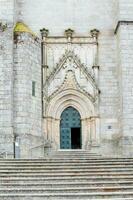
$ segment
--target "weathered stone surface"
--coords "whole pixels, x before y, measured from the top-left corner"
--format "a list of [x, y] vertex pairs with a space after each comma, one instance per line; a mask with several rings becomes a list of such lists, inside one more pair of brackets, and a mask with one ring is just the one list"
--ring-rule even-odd
[[64, 200], [81, 199], [85, 200], [90, 199], [100, 200], [104, 199], [117, 200], [131, 200], [133, 196], [133, 158], [113, 158], [101, 157], [96, 154], [92, 154], [86, 151], [81, 150], [61, 151], [56, 152], [48, 157], [44, 159], [36, 159], [6, 160], [0, 159], [0, 200], [27, 200], [32, 199], [36, 200], [47, 199], [55, 200], [64, 199]]
[[[102, 0], [102, 2], [98, 0], [93, 1], [89, 0], [59, 0], [52, 2], [48, 0], [42, 1], [20, 0], [16, 1], [0, 0], [0, 139], [0, 152], [7, 151], [12, 158], [16, 152], [16, 157], [40, 157], [44, 155], [43, 145], [48, 146], [48, 152], [50, 147], [60, 148], [60, 116], [65, 106], [74, 106], [81, 112], [83, 139], [83, 147], [92, 151], [110, 155], [128, 155], [132, 156], [133, 146], [133, 75], [132, 65], [133, 61], [133, 4], [132, 0]], [[43, 66], [41, 66], [41, 37], [39, 33], [40, 28], [47, 32], [43, 35], [44, 52], [43, 50]], [[14, 40], [13, 37], [13, 32], [16, 22], [24, 23], [30, 27], [32, 31], [25, 25], [26, 29], [16, 29]], [[98, 37], [90, 30], [99, 30]], [[14, 153], [14, 143], [15, 141], [16, 149]], [[32, 94], [35, 88], [35, 95]], [[43, 94], [43, 104], [42, 101], [42, 92]], [[42, 86], [42, 77], [44, 81]]]
[[14, 6], [13, 1], [0, 0], [0, 21], [1, 25], [0, 32], [0, 139], [0, 152], [8, 152], [8, 153], [12, 158], [13, 156], [13, 146], [14, 142], [13, 135], [13, 30], [13, 24]]
[[[42, 107], [41, 96], [41, 52], [40, 41], [36, 40], [35, 36], [31, 35], [28, 33], [23, 33], [15, 33], [16, 41], [14, 47], [14, 74], [15, 78], [14, 83], [14, 133], [17, 138], [19, 138], [18, 148], [20, 148], [20, 157], [31, 157], [32, 148], [41, 145], [43, 141], [41, 137], [42, 137], [42, 126], [41, 122], [42, 118], [42, 112], [41, 105]], [[32, 84], [33, 80], [35, 83], [35, 96], [32, 96]], [[36, 138], [36, 140], [32, 140], [32, 137]]]

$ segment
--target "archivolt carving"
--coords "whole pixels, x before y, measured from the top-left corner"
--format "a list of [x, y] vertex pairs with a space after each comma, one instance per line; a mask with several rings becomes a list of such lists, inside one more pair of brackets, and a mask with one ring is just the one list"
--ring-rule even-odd
[[55, 119], [60, 119], [60, 116], [63, 110], [69, 106], [73, 106], [74, 107], [79, 111], [82, 118], [83, 119], [87, 118], [91, 116], [95, 116], [95, 112], [93, 103], [91, 102], [89, 98], [82, 93], [81, 93], [78, 91], [72, 89], [68, 89], [64, 91], [61, 91], [63, 92], [57, 94], [49, 103], [47, 110], [47, 116], [51, 117]]
[[49, 97], [49, 104], [47, 110], [47, 116], [50, 116], [54, 118], [60, 118], [60, 114], [62, 113], [63, 109], [67, 108], [68, 106], [72, 106], [76, 108], [80, 113], [83, 119], [84, 118], [88, 118], [88, 116], [94, 116], [95, 114], [95, 110], [94, 105], [95, 99], [88, 93], [83, 89], [80, 86], [77, 82], [73, 71], [69, 70], [66, 75], [65, 79], [61, 86]]
[[81, 88], [76, 79], [74, 72], [72, 70], [68, 70], [67, 72], [64, 80], [60, 87], [49, 97], [49, 100], [53, 98], [59, 93], [62, 93], [60, 92], [70, 89], [68, 90], [73, 90], [74, 93], [74, 90], [76, 90], [85, 95], [93, 102], [95, 102], [95, 98], [87, 92], [82, 88]]

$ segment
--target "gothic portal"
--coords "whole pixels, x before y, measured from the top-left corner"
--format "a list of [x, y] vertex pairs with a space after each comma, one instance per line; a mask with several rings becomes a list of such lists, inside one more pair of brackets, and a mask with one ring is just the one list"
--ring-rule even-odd
[[97, 48], [98, 43], [97, 39], [98, 35], [98, 31], [94, 29], [93, 33], [85, 39], [81, 37], [72, 37], [73, 31], [69, 29], [65, 31], [66, 36], [56, 38], [51, 36], [50, 37], [46, 34], [47, 30], [44, 29], [43, 40], [43, 67], [43, 79], [44, 83], [43, 88], [43, 101], [44, 131], [46, 139], [50, 145], [52, 149], [56, 150], [61, 149], [83, 149], [94, 148], [99, 145], [99, 100], [99, 90], [98, 86], [99, 70], [96, 62], [97, 58]]

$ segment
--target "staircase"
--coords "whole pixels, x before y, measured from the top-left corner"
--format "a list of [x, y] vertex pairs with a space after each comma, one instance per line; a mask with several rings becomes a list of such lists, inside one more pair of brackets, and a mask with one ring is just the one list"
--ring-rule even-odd
[[3, 159], [0, 160], [0, 200], [67, 200], [78, 199], [82, 200], [86, 199], [88, 200], [93, 199], [100, 200], [104, 199], [123, 200], [133, 200], [133, 158], [107, 158], [99, 156], [95, 154], [76, 150], [78, 151], [61, 151], [57, 152], [53, 155], [45, 159], [34, 159], [30, 160], [22, 159], [19, 160]]

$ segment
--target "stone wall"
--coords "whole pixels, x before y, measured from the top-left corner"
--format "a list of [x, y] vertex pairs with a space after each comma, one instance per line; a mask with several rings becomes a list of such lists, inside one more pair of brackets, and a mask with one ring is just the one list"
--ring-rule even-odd
[[119, 0], [118, 3], [119, 1], [119, 5], [118, 10], [119, 8], [118, 13], [118, 19], [121, 20], [133, 20], [133, 1], [131, 0]]
[[[14, 78], [15, 76], [14, 85], [14, 133], [16, 137], [16, 156], [21, 158], [26, 157], [32, 157], [32, 156], [36, 157], [40, 156], [36, 150], [35, 155], [32, 155], [32, 150], [36, 147], [42, 144], [43, 140], [42, 135], [42, 127], [41, 121], [42, 123], [41, 96], [41, 48], [40, 41], [34, 36], [28, 33], [19, 33], [15, 33], [14, 56]], [[32, 83], [35, 82], [35, 96], [32, 95]]]
[[101, 135], [101, 148], [102, 154], [114, 155], [119, 153], [117, 147], [119, 146], [117, 145], [119, 138], [119, 134], [118, 125], [119, 123], [117, 117], [118, 119], [118, 83], [116, 61], [116, 43], [113, 30], [112, 31], [102, 32], [99, 36], [99, 64], [100, 68], [99, 73], [99, 88], [101, 92], [100, 95], [100, 109], [101, 129], [100, 131]]
[[[0, 3], [0, 23], [2, 23], [0, 26], [0, 152], [7, 152], [8, 156], [9, 157], [13, 157], [13, 139], [14, 141], [13, 132], [13, 31], [14, 11], [14, 1], [12, 0], [11, 1], [5, 0], [1, 0]], [[5, 153], [2, 155], [5, 156]]]
[[123, 148], [123, 154], [128, 155], [132, 155], [133, 135], [132, 137], [133, 129], [133, 71], [132, 67], [133, 59], [133, 24], [132, 24], [125, 23], [121, 24], [117, 33], [118, 44], [119, 60], [118, 58], [119, 76], [119, 80], [120, 100], [120, 111], [121, 111], [120, 115], [121, 129], [120, 129], [122, 133], [122, 142], [121, 144]]
[[116, 23], [117, 27], [115, 31], [116, 35], [117, 47], [117, 66], [119, 87], [119, 102], [118, 109], [119, 129], [120, 141], [119, 145], [122, 151], [122, 154], [125, 155], [132, 156], [132, 150], [133, 140], [132, 136], [133, 128], [133, 117], [132, 113], [133, 107], [133, 98], [132, 94], [133, 78], [132, 68], [133, 58], [133, 23], [131, 22], [133, 19], [133, 1], [131, 0], [125, 1], [127, 0], [119, 0], [118, 3], [118, 16], [117, 21]]

